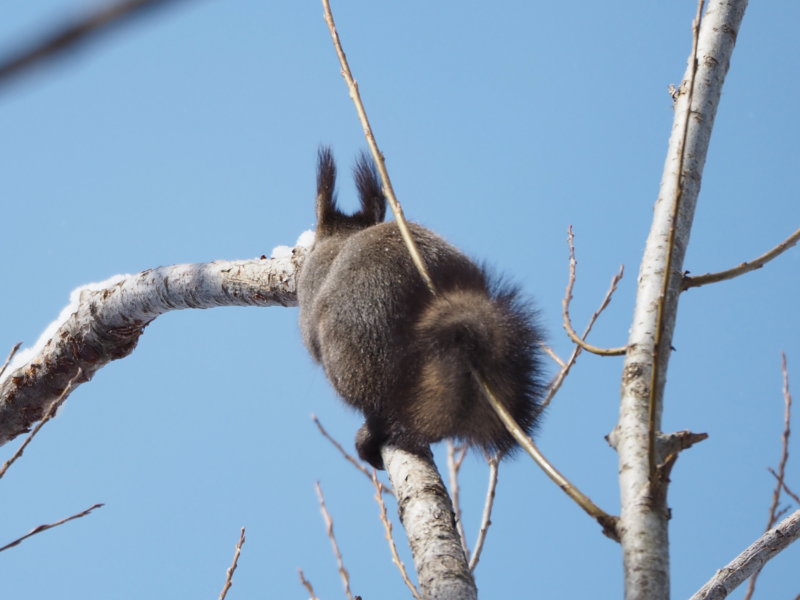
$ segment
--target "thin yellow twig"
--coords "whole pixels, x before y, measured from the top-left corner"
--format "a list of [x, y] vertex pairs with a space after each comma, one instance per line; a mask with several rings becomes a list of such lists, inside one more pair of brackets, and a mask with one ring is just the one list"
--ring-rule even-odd
[[404, 582], [416, 600], [422, 600], [421, 596], [412, 582], [400, 557], [393, 537], [393, 527], [388, 517], [387, 509], [383, 499], [382, 491], [383, 485], [378, 479], [374, 471], [372, 472], [372, 481], [376, 491], [375, 499], [378, 504], [380, 513], [380, 519], [384, 527], [386, 540], [388, 542], [393, 562], [397, 567]]
[[41, 525], [36, 527], [23, 536], [9, 543], [4, 546], [0, 547], [0, 552], [4, 551], [19, 544], [26, 539], [32, 536], [52, 528], [59, 526], [72, 520], [80, 518], [85, 516], [95, 509], [105, 505], [102, 503], [98, 503], [76, 514], [53, 523]]
[[416, 267], [432, 294], [436, 295], [437, 291], [414, 240], [411, 235], [401, 207], [394, 192], [385, 164], [383, 154], [379, 149], [371, 128], [365, 109], [358, 90], [358, 85], [353, 77], [338, 35], [331, 10], [329, 0], [322, 0], [324, 15], [341, 67], [341, 73], [347, 85], [350, 96], [353, 101], [369, 147], [379, 173], [383, 186], [383, 190], [396, 221], [398, 228]]
[[[576, 277], [576, 268], [577, 262], [575, 257], [574, 240], [574, 236], [571, 225], [568, 229], [569, 261], [569, 275], [568, 282], [562, 302], [562, 314], [563, 326], [571, 340], [585, 350], [592, 353], [604, 356], [617, 356], [625, 354], [627, 350], [627, 346], [623, 346], [614, 348], [604, 348], [592, 345], [584, 340], [594, 322], [594, 320], [590, 320], [590, 325], [586, 333], [582, 337], [577, 334], [572, 326], [569, 312], [569, 308], [572, 297], [572, 293]], [[604, 303], [598, 311], [602, 311], [606, 306]], [[614, 289], [617, 284], [613, 284]], [[610, 296], [606, 296], [610, 301]]]
[[236, 545], [234, 555], [231, 566], [226, 570], [226, 579], [218, 600], [225, 600], [228, 591], [232, 585], [233, 575], [237, 567], [239, 558], [243, 544], [245, 543], [245, 528], [242, 526], [239, 539]]
[[738, 276], [760, 268], [796, 244], [800, 239], [800, 227], [787, 238], [775, 247], [758, 257], [750, 261], [744, 262], [733, 268], [714, 273], [709, 273], [697, 276], [684, 276], [682, 286], [682, 290], [686, 290], [691, 288], [734, 278]]
[[545, 458], [531, 438], [526, 435], [507, 410], [499, 401], [480, 374], [473, 370], [473, 375], [490, 403], [509, 431], [520, 445], [542, 469], [549, 478], [571, 498], [588, 514], [596, 520], [603, 528], [603, 533], [615, 541], [619, 541], [619, 534], [616, 527], [618, 518], [610, 515], [593, 503], [590, 498], [579, 490]]

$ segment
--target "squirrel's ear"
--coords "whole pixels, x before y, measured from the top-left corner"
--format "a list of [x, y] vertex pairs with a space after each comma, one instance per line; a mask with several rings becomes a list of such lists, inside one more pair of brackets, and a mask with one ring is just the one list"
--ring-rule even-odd
[[317, 223], [317, 235], [324, 234], [338, 212], [335, 195], [336, 165], [329, 147], [321, 146], [318, 151], [317, 186], [316, 211]]
[[358, 157], [354, 169], [354, 176], [360, 199], [361, 209], [359, 214], [365, 222], [373, 225], [384, 221], [386, 209], [386, 200], [373, 160], [363, 151]]

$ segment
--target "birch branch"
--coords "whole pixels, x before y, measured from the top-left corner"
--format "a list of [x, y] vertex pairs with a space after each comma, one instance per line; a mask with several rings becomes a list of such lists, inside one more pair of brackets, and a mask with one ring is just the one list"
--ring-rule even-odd
[[473, 600], [477, 598], [477, 590], [456, 528], [452, 504], [431, 456], [422, 457], [386, 445], [382, 450], [382, 458], [397, 498], [400, 519], [406, 531], [417, 573], [420, 592], [425, 600]]
[[371, 475], [373, 485], [376, 491], [375, 499], [379, 507], [380, 512], [379, 517], [381, 522], [384, 527], [385, 535], [392, 557], [392, 562], [397, 568], [404, 583], [415, 600], [423, 600], [410, 578], [404, 564], [400, 558], [394, 538], [392, 524], [388, 517], [386, 505], [383, 499], [383, 493], [385, 486], [377, 479], [377, 475], [374, 469]]
[[33, 348], [19, 352], [0, 381], [0, 445], [29, 430], [32, 425], [43, 417], [48, 407], [72, 384], [72, 389], [87, 381], [108, 362], [125, 357], [133, 351], [146, 326], [161, 314], [185, 308], [210, 308], [220, 306], [290, 306], [296, 304], [294, 274], [305, 255], [305, 248], [297, 246], [288, 257], [178, 265], [147, 270], [135, 275], [115, 276], [107, 281], [82, 287], [72, 293], [71, 302], [45, 332]]
[[746, 579], [763, 567], [765, 563], [800, 537], [800, 508], [785, 518], [775, 527], [767, 531], [733, 560], [720, 570], [697, 592], [689, 600], [721, 600], [725, 598]]
[[623, 548], [626, 599], [645, 598], [656, 600], [669, 598], [669, 578], [668, 509], [666, 503], [667, 478], [659, 477], [656, 444], [661, 426], [662, 398], [683, 277], [683, 265], [712, 129], [723, 85], [747, 0], [711, 0], [701, 22], [702, 1], [698, 4], [693, 43], [684, 80], [677, 95], [674, 120], [654, 215], [640, 269], [636, 302], [623, 371], [619, 421], [615, 433], [619, 461], [621, 512], [618, 526]]

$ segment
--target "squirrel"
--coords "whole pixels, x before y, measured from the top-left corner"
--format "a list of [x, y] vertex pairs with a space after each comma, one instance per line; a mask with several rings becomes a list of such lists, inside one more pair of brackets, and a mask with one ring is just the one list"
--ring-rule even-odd
[[472, 372], [478, 372], [520, 426], [530, 434], [540, 417], [543, 392], [541, 334], [529, 302], [521, 298], [518, 289], [494, 278], [434, 232], [411, 222], [408, 226], [437, 290], [434, 296], [415, 267], [395, 222], [385, 222], [386, 200], [373, 162], [362, 153], [353, 170], [362, 209], [348, 216], [337, 207], [335, 192], [336, 168], [330, 149], [322, 146], [318, 154], [315, 240], [296, 278], [300, 328], [304, 342], [314, 360], [321, 364], [338, 395], [366, 417], [355, 439], [359, 456], [377, 469], [384, 468], [380, 450], [385, 444], [426, 455], [430, 444], [449, 437], [503, 457], [516, 447], [516, 443], [487, 401]]

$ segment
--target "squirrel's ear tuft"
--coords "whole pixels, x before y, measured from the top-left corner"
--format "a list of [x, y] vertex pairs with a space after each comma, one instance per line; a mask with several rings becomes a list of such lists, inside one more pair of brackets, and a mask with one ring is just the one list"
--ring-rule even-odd
[[316, 210], [317, 224], [317, 236], [324, 235], [340, 213], [336, 203], [335, 193], [336, 167], [330, 147], [322, 146], [318, 151], [317, 184]]
[[354, 176], [361, 203], [361, 210], [356, 216], [360, 217], [365, 224], [376, 224], [384, 221], [386, 209], [386, 199], [381, 186], [380, 180], [373, 161], [370, 156], [363, 152], [358, 156], [354, 169]]

